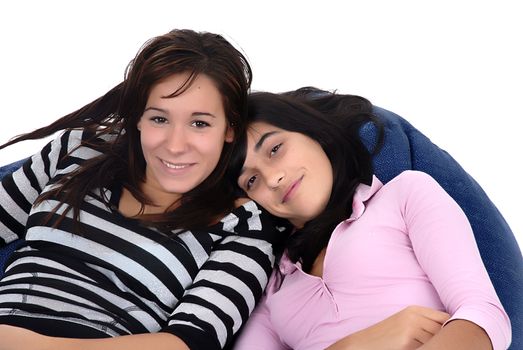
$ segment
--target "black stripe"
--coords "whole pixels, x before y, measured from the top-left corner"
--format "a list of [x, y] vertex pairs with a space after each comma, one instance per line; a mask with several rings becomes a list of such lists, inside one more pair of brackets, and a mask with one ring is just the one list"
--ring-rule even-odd
[[60, 320], [50, 320], [42, 318], [33, 318], [25, 316], [9, 315], [0, 315], [0, 324], [5, 324], [25, 328], [44, 335], [55, 337], [61, 337], [85, 339], [109, 338], [110, 336], [107, 334], [94, 328], [88, 326]]

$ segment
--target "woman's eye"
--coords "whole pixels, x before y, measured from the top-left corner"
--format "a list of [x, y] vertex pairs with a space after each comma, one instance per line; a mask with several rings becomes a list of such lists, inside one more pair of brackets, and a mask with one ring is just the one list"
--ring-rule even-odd
[[167, 118], [159, 116], [154, 116], [150, 118], [151, 121], [156, 124], [163, 124], [167, 122]]
[[281, 146], [282, 146], [281, 142], [280, 144], [278, 144], [271, 149], [270, 154], [272, 156], [276, 153], [277, 153]]
[[251, 189], [254, 184], [256, 180], [256, 176], [251, 176], [247, 181], [246, 185], [246, 189], [249, 190]]
[[210, 126], [210, 124], [204, 121], [197, 120], [197, 121], [192, 122], [192, 124], [191, 125], [196, 127], [199, 128], [204, 128]]

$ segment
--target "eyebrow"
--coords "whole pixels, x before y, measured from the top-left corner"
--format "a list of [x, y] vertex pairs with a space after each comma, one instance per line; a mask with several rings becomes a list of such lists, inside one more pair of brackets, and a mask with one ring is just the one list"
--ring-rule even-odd
[[280, 133], [277, 131], [270, 131], [272, 132], [268, 132], [264, 134], [263, 134], [259, 141], [255, 144], [254, 149], [255, 151], [259, 151], [259, 149], [260, 149], [267, 138], [275, 134]]
[[163, 113], [167, 113], [168, 112], [164, 109], [155, 107], [149, 107], [145, 108], [144, 112], [151, 110], [158, 111]]
[[[207, 112], [203, 112], [197, 111], [190, 114], [193, 116], [209, 116], [213, 118], [217, 118], [216, 117], [214, 114]], [[164, 109], [156, 107], [148, 107], [143, 111], [145, 112], [151, 110], [158, 111], [163, 113], [168, 114], [168, 111]]]
[[[255, 152], [258, 152], [259, 150], [263, 145], [263, 144], [268, 137], [269, 139], [269, 137], [279, 133], [279, 131], [273, 131], [263, 134], [261, 137], [255, 145], [254, 148]], [[240, 171], [239, 176], [241, 176], [245, 171], [245, 167], [242, 167]]]

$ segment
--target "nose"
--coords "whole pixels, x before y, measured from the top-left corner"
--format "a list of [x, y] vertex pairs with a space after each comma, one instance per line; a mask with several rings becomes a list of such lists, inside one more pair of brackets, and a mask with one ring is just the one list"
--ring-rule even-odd
[[265, 179], [267, 186], [272, 189], [277, 189], [284, 179], [285, 178], [285, 174], [283, 170], [279, 169], [267, 169], [263, 175]]
[[188, 147], [189, 143], [188, 134], [187, 136], [186, 132], [183, 127], [179, 126], [173, 126], [170, 131], [166, 136], [165, 144], [168, 151], [172, 153], [182, 153], [186, 151]]

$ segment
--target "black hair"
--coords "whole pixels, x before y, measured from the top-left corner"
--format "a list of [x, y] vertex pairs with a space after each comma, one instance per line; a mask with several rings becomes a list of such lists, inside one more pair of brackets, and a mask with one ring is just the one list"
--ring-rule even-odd
[[[372, 114], [372, 104], [361, 96], [337, 94], [311, 87], [305, 87], [300, 89], [279, 94], [264, 92], [256, 92], [249, 95], [248, 123], [264, 122], [282, 129], [303, 134], [317, 141], [322, 147], [330, 161], [333, 172], [333, 186], [330, 198], [324, 211], [318, 216], [290, 235], [286, 247], [288, 256], [293, 262], [300, 261], [304, 271], [309, 271], [319, 253], [327, 244], [334, 228], [342, 221], [351, 215], [353, 196], [357, 187], [361, 183], [368, 184], [372, 182], [373, 171], [371, 158], [373, 153], [379, 150], [383, 136], [382, 126], [377, 117]], [[369, 151], [361, 140], [359, 133], [361, 127], [368, 122], [375, 124], [378, 128], [378, 141], [375, 148]], [[231, 176], [237, 179], [246, 156], [246, 135], [242, 139], [231, 163]]]

